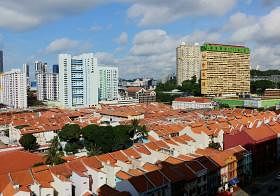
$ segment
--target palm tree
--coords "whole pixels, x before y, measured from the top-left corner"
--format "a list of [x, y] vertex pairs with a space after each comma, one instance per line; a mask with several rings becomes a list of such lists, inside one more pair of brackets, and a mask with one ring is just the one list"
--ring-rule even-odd
[[52, 139], [50, 147], [46, 156], [46, 160], [45, 163], [50, 165], [54, 165], [59, 164], [65, 162], [61, 157], [63, 156], [63, 152], [61, 150], [61, 146], [59, 140], [60, 139], [56, 136]]
[[93, 145], [92, 145], [89, 152], [88, 151], [88, 156], [93, 156], [102, 154], [102, 152], [101, 147], [100, 147], [95, 144]]
[[143, 142], [143, 139], [147, 137], [148, 136], [148, 132], [145, 125], [143, 126], [139, 125], [139, 120], [137, 119], [132, 119], [131, 122], [131, 126], [132, 126], [130, 130], [129, 129], [129, 134], [133, 143], [136, 141], [140, 141], [139, 140]]

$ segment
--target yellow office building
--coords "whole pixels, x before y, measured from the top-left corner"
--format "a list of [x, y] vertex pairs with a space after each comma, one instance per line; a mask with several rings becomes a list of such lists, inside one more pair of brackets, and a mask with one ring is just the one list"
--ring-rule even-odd
[[246, 47], [240, 46], [229, 45], [213, 44], [205, 43], [201, 48], [202, 57], [201, 76], [201, 93], [204, 95], [213, 95], [217, 96], [228, 95], [236, 95], [248, 93], [250, 92], [250, 49]]

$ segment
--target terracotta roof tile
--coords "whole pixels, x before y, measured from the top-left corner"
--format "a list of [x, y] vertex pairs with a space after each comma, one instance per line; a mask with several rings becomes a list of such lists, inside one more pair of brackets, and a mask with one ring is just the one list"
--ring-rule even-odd
[[149, 163], [145, 163], [142, 167], [144, 170], [148, 172], [153, 171], [160, 169], [157, 165]]
[[133, 147], [137, 152], [147, 155], [150, 155], [151, 153], [144, 145], [140, 144], [134, 144]]
[[26, 152], [24, 151], [8, 151], [6, 152], [0, 152], [0, 159], [2, 163], [10, 163], [8, 164], [0, 164], [0, 174], [6, 173], [8, 172], [12, 172], [29, 169], [30, 168], [35, 164], [44, 162], [43, 156], [39, 154]]
[[29, 185], [33, 184], [33, 179], [29, 170], [21, 170], [23, 171], [19, 171], [10, 173], [10, 175], [14, 183], [15, 184], [23, 186], [24, 185]]
[[137, 151], [132, 148], [128, 148], [128, 149], [123, 150], [123, 152], [126, 156], [130, 158], [137, 159], [141, 158], [141, 156]]
[[124, 162], [130, 164], [131, 163], [124, 153], [121, 151], [116, 151], [109, 154], [116, 160]]
[[117, 177], [123, 180], [126, 180], [132, 177], [131, 175], [121, 170], [116, 173], [116, 177]]
[[91, 157], [84, 157], [82, 160], [84, 164], [91, 168], [96, 170], [97, 168], [97, 170], [103, 167], [101, 162], [94, 156], [89, 156]]

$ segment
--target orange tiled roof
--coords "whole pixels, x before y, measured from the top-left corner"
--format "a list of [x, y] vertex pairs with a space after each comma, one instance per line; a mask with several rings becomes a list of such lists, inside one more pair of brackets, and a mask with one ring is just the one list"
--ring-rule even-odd
[[14, 183], [15, 184], [23, 186], [25, 185], [29, 185], [33, 184], [33, 179], [29, 170], [21, 170], [23, 171], [19, 171], [10, 173], [10, 175]]
[[123, 180], [126, 180], [132, 177], [132, 176], [125, 172], [121, 170], [116, 173], [116, 177], [117, 177]]
[[44, 162], [44, 159], [42, 155], [34, 153], [30, 153], [25, 151], [9, 151], [5, 152], [0, 152], [0, 159], [2, 163], [10, 163], [8, 164], [0, 164], [0, 174], [6, 173], [9, 172], [13, 172], [27, 169], [31, 168], [34, 164]]
[[132, 148], [128, 148], [128, 149], [123, 150], [123, 152], [127, 157], [137, 159], [141, 158], [141, 156], [137, 151]]

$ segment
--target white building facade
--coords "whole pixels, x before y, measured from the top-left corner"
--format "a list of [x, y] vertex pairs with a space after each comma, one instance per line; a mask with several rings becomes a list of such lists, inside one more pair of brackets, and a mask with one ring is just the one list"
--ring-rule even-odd
[[98, 67], [99, 73], [99, 100], [104, 101], [106, 101], [117, 100], [118, 96], [118, 68], [116, 67], [104, 66], [100, 66]]
[[78, 107], [87, 107], [99, 104], [98, 103], [98, 97], [99, 77], [97, 63], [97, 59], [93, 53], [87, 53], [77, 56], [72, 56], [69, 54], [59, 54], [59, 98], [60, 104], [64, 107], [71, 107], [69, 108]]
[[176, 49], [176, 65], [177, 85], [181, 85], [183, 81], [187, 80], [191, 80], [194, 75], [198, 79], [200, 78], [201, 64], [201, 55], [200, 48], [199, 44], [194, 44], [194, 45], [182, 43]]
[[37, 87], [37, 99], [42, 101], [45, 100], [55, 101], [58, 100], [58, 74], [54, 73], [38, 73], [37, 75], [36, 73]]
[[19, 109], [26, 108], [27, 108], [27, 84], [26, 73], [20, 71], [20, 69], [12, 69], [11, 71], [7, 72], [4, 73], [0, 75], [0, 83], [1, 87], [0, 92], [0, 102], [10, 107]]

